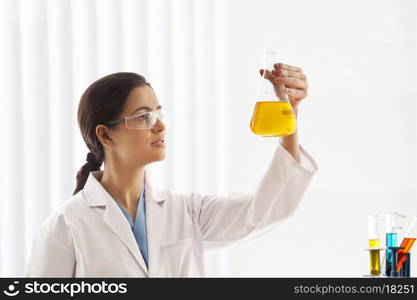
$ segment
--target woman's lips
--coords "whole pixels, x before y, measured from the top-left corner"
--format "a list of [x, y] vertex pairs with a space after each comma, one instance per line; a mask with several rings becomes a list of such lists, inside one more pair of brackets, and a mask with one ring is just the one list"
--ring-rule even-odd
[[151, 143], [151, 145], [159, 147], [165, 147], [165, 141], [162, 139], [159, 140], [155, 142]]

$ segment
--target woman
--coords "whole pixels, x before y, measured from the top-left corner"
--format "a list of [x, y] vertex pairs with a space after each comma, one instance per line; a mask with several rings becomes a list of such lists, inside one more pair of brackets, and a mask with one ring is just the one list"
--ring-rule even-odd
[[[278, 145], [268, 169], [253, 193], [233, 194], [226, 196], [177, 193], [156, 188], [147, 177], [145, 165], [165, 159], [165, 127], [160, 104], [150, 84], [139, 74], [122, 72], [109, 75], [94, 82], [82, 95], [78, 110], [78, 121], [82, 135], [89, 150], [86, 164], [78, 171], [76, 188], [72, 197], [44, 221], [35, 237], [26, 276], [35, 277], [161, 277], [204, 276], [203, 251], [226, 246], [244, 239], [252, 238], [275, 226], [293, 214], [317, 168], [315, 162], [297, 142], [297, 133], [282, 139]], [[299, 68], [283, 64], [275, 64], [273, 72], [267, 71], [266, 77], [273, 83], [283, 83], [296, 113], [300, 102], [307, 94], [306, 78]], [[104, 170], [99, 169], [104, 162]]]

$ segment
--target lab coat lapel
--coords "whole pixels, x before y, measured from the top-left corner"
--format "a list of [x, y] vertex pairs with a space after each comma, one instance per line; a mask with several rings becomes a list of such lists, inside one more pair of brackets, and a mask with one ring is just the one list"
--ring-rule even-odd
[[116, 203], [113, 202], [114, 205], [110, 205], [106, 206], [104, 213], [104, 221], [120, 239], [127, 247], [145, 273], [149, 273], [148, 272], [146, 265], [137, 245], [136, 241], [133, 234], [129, 224], [126, 218], [120, 210]]
[[164, 235], [162, 233], [163, 229], [162, 225], [165, 218], [165, 202], [167, 198], [166, 191], [156, 190], [150, 181], [145, 170], [145, 191], [146, 213], [147, 234], [148, 250], [148, 258], [149, 276], [165, 276], [159, 272], [164, 269], [162, 265], [163, 261], [159, 259], [159, 252], [162, 241], [161, 237]]
[[99, 181], [104, 171], [96, 171], [90, 173], [89, 177], [83, 190], [88, 200], [90, 206], [105, 206], [103, 217], [104, 221], [125, 245], [146, 274], [148, 273], [148, 269], [140, 252], [133, 234], [128, 221], [121, 211], [116, 202], [100, 183]]

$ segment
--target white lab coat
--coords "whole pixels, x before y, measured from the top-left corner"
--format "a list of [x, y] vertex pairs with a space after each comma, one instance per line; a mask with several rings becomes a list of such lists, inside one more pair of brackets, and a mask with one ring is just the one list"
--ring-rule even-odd
[[179, 193], [158, 189], [150, 183], [145, 168], [146, 211], [149, 269], [147, 268], [128, 222], [116, 203], [99, 182], [104, 171], [91, 172], [83, 189], [63, 204], [43, 222], [37, 233], [33, 243], [26, 274], [29, 277], [203, 277], [205, 273], [203, 250], [214, 249], [252, 238], [273, 228], [294, 213], [317, 168], [315, 161], [301, 146], [301, 165], [279, 144], [267, 170], [254, 191], [249, 193], [232, 193], [227, 196]]

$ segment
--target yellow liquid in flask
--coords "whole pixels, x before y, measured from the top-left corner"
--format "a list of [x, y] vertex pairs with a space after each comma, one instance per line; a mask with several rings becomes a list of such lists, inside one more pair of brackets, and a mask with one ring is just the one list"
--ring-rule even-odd
[[253, 133], [267, 137], [284, 137], [293, 134], [296, 130], [296, 119], [291, 104], [292, 103], [275, 101], [261, 101], [256, 103], [250, 126]]

